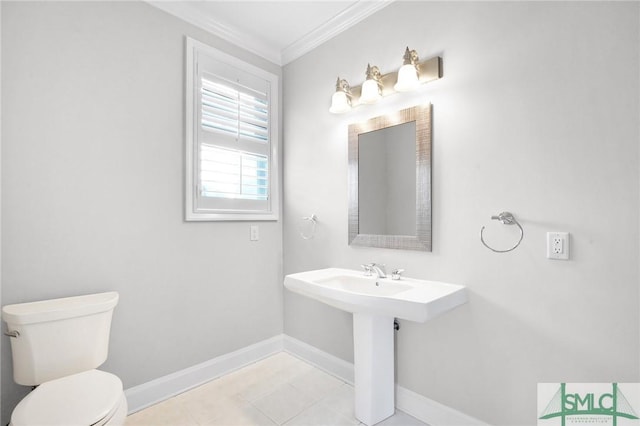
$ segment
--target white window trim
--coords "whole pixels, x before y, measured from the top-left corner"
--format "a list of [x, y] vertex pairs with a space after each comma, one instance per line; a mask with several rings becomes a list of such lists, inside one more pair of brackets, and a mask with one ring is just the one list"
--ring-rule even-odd
[[[279, 81], [278, 76], [211, 47], [186, 36], [185, 107], [185, 221], [279, 221], [280, 201], [279, 122]], [[269, 112], [270, 134], [270, 171], [269, 175], [270, 183], [270, 211], [257, 213], [251, 212], [208, 212], [200, 211], [196, 208], [197, 194], [197, 175], [198, 167], [195, 163], [198, 157], [196, 152], [199, 147], [196, 139], [197, 129], [199, 125], [198, 112], [195, 106], [197, 102], [194, 91], [197, 52], [203, 52], [215, 59], [265, 79], [270, 82], [270, 108]]]

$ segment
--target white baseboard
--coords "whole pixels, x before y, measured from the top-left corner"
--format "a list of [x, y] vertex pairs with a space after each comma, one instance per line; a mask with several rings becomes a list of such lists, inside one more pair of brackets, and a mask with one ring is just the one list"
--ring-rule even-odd
[[179, 394], [269, 356], [283, 351], [283, 338], [281, 334], [271, 338], [185, 369], [125, 390], [125, 395], [127, 399], [130, 414], [138, 411]]
[[352, 385], [354, 382], [354, 365], [350, 363], [325, 352], [315, 347], [287, 335], [283, 335], [283, 350], [302, 359], [307, 362], [331, 374]]
[[458, 411], [450, 407], [437, 402], [400, 386], [396, 385], [396, 408], [432, 426], [487, 426], [488, 424]]
[[[167, 399], [226, 374], [279, 352], [285, 351], [335, 376], [348, 383], [353, 384], [354, 376], [354, 365], [299, 340], [286, 335], [279, 335], [228, 354], [217, 357], [211, 360], [126, 390], [125, 394], [127, 398], [130, 414]], [[488, 424], [402, 387], [396, 385], [396, 408], [432, 426], [479, 426]]]

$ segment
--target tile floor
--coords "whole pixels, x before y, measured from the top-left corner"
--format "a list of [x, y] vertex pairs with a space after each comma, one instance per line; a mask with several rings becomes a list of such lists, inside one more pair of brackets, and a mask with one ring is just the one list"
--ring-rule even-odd
[[[282, 425], [291, 426], [336, 426], [361, 424], [354, 416], [354, 391], [352, 386], [293, 356], [282, 352], [205, 384], [201, 386], [131, 415], [127, 418], [126, 426], [177, 426], [218, 425], [222, 426], [245, 425], [268, 426]], [[382, 426], [427, 426], [423, 423], [399, 410], [395, 415], [378, 425]]]

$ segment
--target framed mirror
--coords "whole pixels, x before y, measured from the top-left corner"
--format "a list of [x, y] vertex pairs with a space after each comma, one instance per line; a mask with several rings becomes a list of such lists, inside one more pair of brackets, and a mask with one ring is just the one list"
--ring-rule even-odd
[[349, 244], [362, 246], [414, 250], [431, 251], [431, 104], [409, 108], [363, 122], [349, 125], [348, 135], [349, 215]]

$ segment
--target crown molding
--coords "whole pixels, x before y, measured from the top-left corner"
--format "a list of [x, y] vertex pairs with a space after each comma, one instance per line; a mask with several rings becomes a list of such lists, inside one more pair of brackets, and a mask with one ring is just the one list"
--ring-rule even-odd
[[373, 14], [394, 2], [396, 0], [359, 0], [323, 24], [311, 31], [301, 38], [282, 50], [282, 64], [284, 65], [296, 59], [312, 50], [318, 46], [358, 23]]
[[381, 9], [391, 4], [394, 0], [359, 0], [326, 22], [311, 31], [298, 40], [281, 50], [279, 48], [250, 35], [238, 28], [216, 20], [210, 16], [206, 16], [199, 11], [193, 2], [183, 1], [163, 1], [145, 0], [151, 5], [183, 20], [214, 35], [280, 66], [285, 65], [305, 54]]
[[212, 34], [233, 44], [278, 65], [282, 65], [281, 58], [281, 52], [275, 47], [245, 33], [241, 29], [216, 20], [211, 17], [206, 16], [194, 6], [194, 3], [186, 1], [177, 2], [173, 1], [161, 1], [145, 0], [151, 5], [183, 20]]

